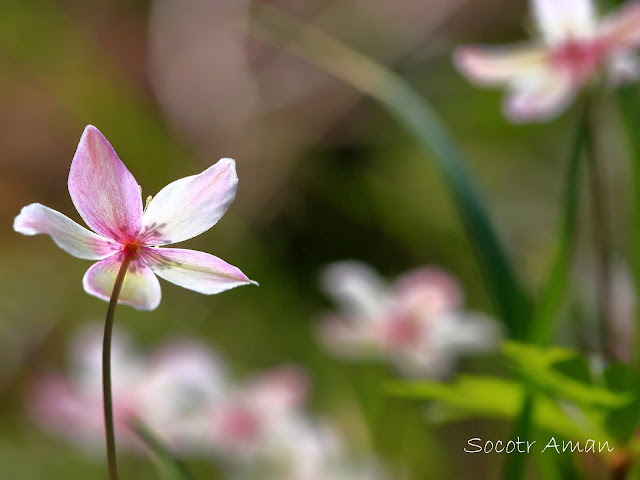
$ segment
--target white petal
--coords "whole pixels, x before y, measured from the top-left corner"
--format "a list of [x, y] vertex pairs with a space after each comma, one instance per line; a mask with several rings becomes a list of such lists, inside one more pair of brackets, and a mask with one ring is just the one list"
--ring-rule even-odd
[[596, 6], [592, 0], [530, 0], [534, 18], [542, 35], [549, 44], [556, 44], [571, 39], [577, 40], [591, 38], [595, 35], [597, 23]]
[[[128, 304], [139, 310], [153, 310], [160, 304], [161, 292], [158, 280], [154, 274], [140, 257], [130, 263], [120, 294], [119, 303]], [[124, 254], [120, 253], [96, 263], [87, 270], [83, 279], [83, 284], [86, 292], [104, 300], [109, 301]]]
[[637, 48], [640, 44], [640, 2], [639, 1], [629, 2], [604, 20], [601, 25], [599, 36], [605, 44], [615, 49], [623, 48], [621, 49]]
[[240, 286], [252, 283], [257, 284], [247, 277], [236, 267], [208, 253], [192, 250], [168, 248], [149, 248], [145, 247], [140, 250], [140, 254], [157, 275], [166, 280], [183, 287], [205, 294], [216, 294]]
[[626, 83], [632, 82], [640, 78], [640, 62], [637, 56], [632, 51], [619, 51], [610, 56], [607, 63], [607, 79], [610, 84], [616, 86]]
[[373, 319], [380, 314], [388, 303], [388, 288], [386, 282], [371, 268], [363, 263], [355, 261], [344, 261], [330, 264], [322, 271], [320, 278], [321, 289], [328, 295], [350, 316]]
[[51, 236], [55, 243], [68, 253], [79, 258], [94, 260], [104, 259], [119, 250], [120, 246], [110, 239], [101, 236], [81, 226], [59, 212], [38, 203], [34, 203], [23, 208], [14, 221], [14, 230], [25, 235], [47, 234]]
[[480, 85], [493, 85], [505, 83], [517, 77], [530, 74], [544, 67], [547, 55], [544, 49], [539, 46], [531, 44], [499, 46], [466, 46], [458, 48], [455, 52], [453, 57], [454, 63], [458, 70], [474, 83]]
[[143, 225], [140, 239], [144, 244], [154, 246], [180, 242], [198, 235], [211, 228], [225, 213], [235, 198], [238, 182], [234, 159], [224, 158], [200, 174], [183, 178], [173, 182], [165, 187], [152, 199], [143, 215]]
[[516, 123], [531, 121], [545, 121], [555, 117], [566, 108], [576, 95], [578, 88], [567, 74], [550, 70], [535, 76], [529, 77], [512, 86], [512, 91], [508, 94], [505, 104], [505, 114]]

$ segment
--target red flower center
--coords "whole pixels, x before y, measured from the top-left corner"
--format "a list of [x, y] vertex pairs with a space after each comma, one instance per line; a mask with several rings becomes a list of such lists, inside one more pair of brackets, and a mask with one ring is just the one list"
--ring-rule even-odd
[[605, 46], [602, 41], [597, 40], [591, 41], [580, 41], [571, 39], [564, 43], [554, 50], [551, 56], [551, 62], [558, 67], [568, 71], [574, 81], [581, 82], [594, 73], [601, 62], [606, 52]]

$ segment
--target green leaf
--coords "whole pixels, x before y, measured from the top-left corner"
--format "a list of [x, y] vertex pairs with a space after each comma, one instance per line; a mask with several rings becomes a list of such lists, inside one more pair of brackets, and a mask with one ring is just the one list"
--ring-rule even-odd
[[629, 405], [635, 397], [629, 392], [614, 392], [600, 386], [590, 383], [590, 376], [586, 360], [577, 353], [560, 347], [541, 347], [512, 342], [508, 342], [504, 347], [504, 353], [520, 376], [528, 382], [551, 396], [566, 399], [586, 408], [616, 409]]
[[640, 421], [640, 391], [637, 379], [627, 365], [619, 363], [610, 365], [604, 372], [604, 377], [606, 386], [613, 391], [634, 394], [634, 400], [629, 404], [609, 412], [605, 420], [605, 425], [607, 429], [615, 439], [621, 443], [625, 443], [637, 432]]
[[254, 9], [258, 18], [250, 31], [253, 35], [313, 64], [380, 102], [418, 142], [427, 154], [427, 158], [434, 160], [444, 176], [456, 201], [462, 221], [469, 235], [488, 285], [489, 291], [498, 311], [498, 316], [505, 324], [511, 338], [523, 339], [527, 336], [530, 323], [530, 305], [492, 224], [481, 197], [476, 190], [464, 166], [465, 162], [446, 129], [431, 106], [410, 87], [401, 77], [317, 29], [300, 23], [294, 19], [262, 4], [256, 4]]
[[[391, 395], [409, 400], [433, 400], [441, 403], [449, 409], [440, 410], [440, 420], [448, 421], [482, 417], [486, 418], [517, 419], [521, 414], [526, 392], [524, 387], [519, 383], [509, 380], [491, 377], [467, 376], [459, 376], [451, 383], [443, 383], [436, 381], [397, 382], [387, 386], [386, 391]], [[538, 395], [533, 416], [533, 421], [537, 428], [569, 438], [583, 440], [594, 438], [603, 441], [613, 441], [605, 431], [579, 412], [564, 409], [551, 399]]]

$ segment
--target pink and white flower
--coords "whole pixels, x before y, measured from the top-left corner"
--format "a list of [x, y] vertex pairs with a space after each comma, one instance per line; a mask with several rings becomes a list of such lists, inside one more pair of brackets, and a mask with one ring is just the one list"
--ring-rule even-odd
[[328, 315], [321, 324], [319, 332], [321, 340], [329, 350], [346, 357], [359, 358], [371, 356], [387, 358], [393, 362], [404, 372], [413, 375], [442, 376], [450, 372], [456, 358], [463, 353], [490, 350], [496, 345], [499, 333], [495, 322], [484, 315], [462, 311], [463, 296], [460, 286], [450, 275], [437, 268], [425, 267], [414, 270], [402, 276], [390, 286], [374, 271], [366, 265], [358, 262], [347, 261], [331, 264], [325, 269], [321, 277], [322, 288], [340, 307], [340, 313]]
[[107, 140], [94, 126], [87, 126], [82, 136], [71, 166], [68, 182], [69, 193], [81, 217], [93, 231], [86, 229], [64, 215], [38, 203], [25, 206], [14, 221], [14, 230], [25, 235], [48, 234], [60, 248], [79, 258], [99, 261], [89, 268], [83, 279], [84, 288], [87, 293], [108, 301], [120, 266], [127, 255], [132, 259], [118, 301], [141, 310], [154, 310], [161, 300], [160, 286], [156, 275], [180, 286], [206, 294], [215, 294], [231, 288], [252, 283], [239, 269], [210, 254], [192, 250], [162, 247], [192, 238], [211, 228], [225, 213], [235, 198], [238, 180], [234, 160], [225, 158], [198, 175], [182, 178], [166, 186], [143, 208], [141, 191], [134, 177], [120, 160]]
[[[104, 426], [101, 372], [102, 339], [100, 326], [92, 325], [78, 333], [72, 344], [70, 359], [72, 368], [69, 376], [50, 374], [39, 378], [28, 392], [27, 403], [29, 410], [36, 422], [53, 435], [62, 437], [79, 446], [98, 451], [102, 451], [104, 440]], [[112, 386], [113, 398], [114, 424], [120, 447], [127, 449], [137, 449], [141, 446], [129, 424], [141, 409], [137, 392], [145, 377], [144, 361], [132, 350], [130, 338], [119, 330], [115, 330], [113, 338], [112, 367], [114, 374]]]
[[640, 68], [633, 51], [640, 46], [640, 1], [630, 2], [615, 12], [601, 19], [597, 16], [595, 3], [591, 0], [531, 0], [531, 7], [541, 38], [530, 42], [508, 46], [465, 46], [458, 48], [454, 55], [454, 62], [458, 69], [475, 84], [485, 86], [504, 85], [508, 91], [504, 107], [505, 113], [509, 118], [517, 122], [545, 120], [555, 117], [568, 106], [580, 90], [596, 78], [599, 73], [605, 73], [609, 82], [615, 84], [638, 79], [640, 75]]

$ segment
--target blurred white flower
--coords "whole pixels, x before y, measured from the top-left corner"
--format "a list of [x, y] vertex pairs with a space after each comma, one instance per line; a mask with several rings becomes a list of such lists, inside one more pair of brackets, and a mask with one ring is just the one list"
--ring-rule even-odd
[[[72, 343], [71, 356], [72, 369], [68, 378], [60, 375], [48, 375], [40, 378], [28, 392], [27, 405], [34, 419], [46, 430], [54, 435], [62, 437], [79, 446], [92, 450], [102, 450], [104, 441], [103, 403], [101, 377], [101, 361], [102, 349], [101, 328], [95, 324], [80, 332]], [[121, 448], [130, 449], [140, 447], [135, 435], [127, 425], [139, 410], [137, 390], [144, 377], [144, 369], [142, 361], [131, 351], [129, 338], [119, 330], [114, 332], [112, 343], [112, 367], [113, 377], [112, 388], [115, 431]]]
[[[277, 367], [240, 382], [231, 379], [223, 362], [216, 353], [200, 342], [184, 341], [167, 343], [144, 357], [135, 353], [130, 340], [120, 329], [114, 332], [112, 357], [114, 374], [113, 395], [115, 428], [119, 446], [134, 453], [144, 453], [144, 444], [135, 429], [139, 424], [176, 455], [214, 457], [221, 461], [226, 477], [283, 480], [377, 480], [379, 469], [373, 461], [354, 462], [343, 446], [336, 432], [328, 424], [311, 419], [303, 409], [309, 390], [308, 378], [301, 369], [291, 366]], [[68, 377], [50, 375], [39, 379], [29, 393], [28, 405], [35, 420], [49, 432], [91, 451], [101, 452], [104, 432], [100, 375], [101, 367], [101, 327], [96, 325], [80, 332], [72, 344], [71, 352], [72, 368]]]
[[366, 265], [355, 261], [346, 261], [328, 265], [321, 276], [321, 287], [339, 305], [340, 313], [328, 315], [320, 325], [319, 336], [328, 349], [340, 355], [357, 358], [375, 356], [389, 359], [406, 374], [442, 377], [450, 372], [457, 357], [465, 353], [490, 350], [496, 346], [500, 333], [495, 322], [485, 315], [462, 311], [463, 295], [459, 285], [450, 275], [437, 268], [425, 267], [414, 270], [402, 276], [390, 286], [374, 271]]
[[455, 51], [454, 62], [459, 70], [477, 85], [505, 85], [509, 92], [505, 104], [505, 114], [514, 121], [530, 121], [551, 119], [564, 110], [582, 88], [586, 85], [601, 71], [605, 72], [610, 82], [614, 84], [638, 79], [640, 70], [634, 50], [640, 47], [640, 2], [630, 2], [612, 14], [600, 20], [597, 16], [595, 3], [591, 0], [531, 0], [531, 9], [542, 39], [511, 46], [492, 47], [482, 46], [464, 46]]

